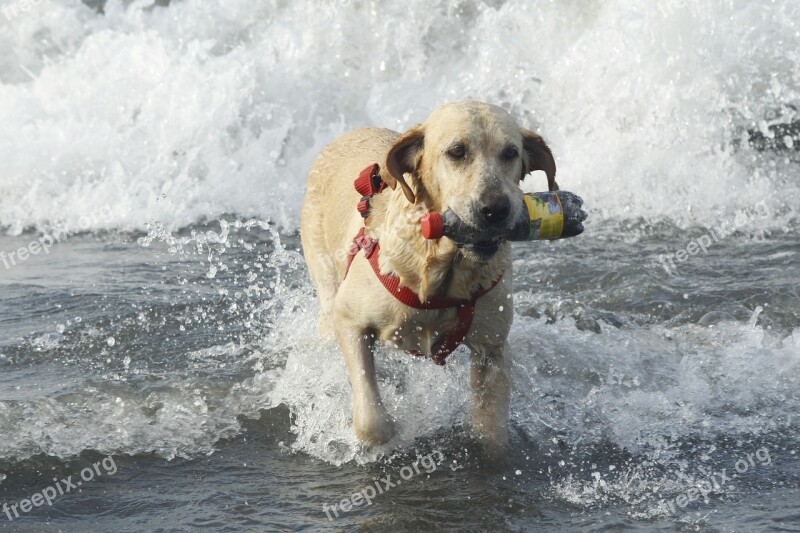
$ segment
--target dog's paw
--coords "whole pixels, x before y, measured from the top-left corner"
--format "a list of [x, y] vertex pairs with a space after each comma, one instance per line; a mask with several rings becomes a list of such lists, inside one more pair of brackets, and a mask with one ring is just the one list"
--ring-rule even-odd
[[354, 426], [356, 437], [362, 442], [370, 446], [384, 444], [390, 440], [395, 434], [395, 429], [394, 424], [390, 418], [386, 413], [382, 413], [364, 417], [360, 420], [355, 421]]
[[482, 449], [483, 456], [491, 463], [497, 465], [502, 465], [506, 463], [507, 459], [507, 451], [508, 445], [507, 441], [501, 439], [487, 438], [479, 438]]
[[506, 458], [509, 439], [507, 428], [505, 424], [494, 424], [490, 425], [473, 425], [472, 431], [474, 436], [481, 446], [484, 457], [494, 463], [502, 464]]

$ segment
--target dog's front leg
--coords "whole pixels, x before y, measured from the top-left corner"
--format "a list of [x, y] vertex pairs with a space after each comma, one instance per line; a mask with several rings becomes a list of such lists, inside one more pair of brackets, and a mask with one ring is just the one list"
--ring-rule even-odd
[[350, 380], [353, 396], [352, 407], [354, 430], [359, 440], [371, 445], [385, 443], [391, 438], [394, 432], [393, 424], [381, 401], [376, 379], [373, 349], [374, 341], [368, 331], [361, 331], [350, 324], [339, 323], [336, 328], [337, 339], [344, 356]]
[[473, 403], [472, 408], [472, 426], [489, 457], [500, 459], [504, 456], [508, 438], [508, 422], [511, 385], [511, 353], [507, 340], [504, 346], [486, 350], [473, 350], [471, 358], [471, 382]]

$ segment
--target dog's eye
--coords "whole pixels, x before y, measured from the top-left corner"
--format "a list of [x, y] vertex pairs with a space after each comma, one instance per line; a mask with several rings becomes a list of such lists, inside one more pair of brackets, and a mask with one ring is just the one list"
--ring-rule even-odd
[[466, 149], [464, 145], [459, 143], [460, 144], [453, 145], [447, 152], [448, 156], [452, 158], [458, 160], [464, 159], [466, 153]]
[[501, 156], [503, 160], [509, 161], [513, 160], [517, 158], [519, 154], [518, 149], [514, 146], [507, 146], [502, 152]]

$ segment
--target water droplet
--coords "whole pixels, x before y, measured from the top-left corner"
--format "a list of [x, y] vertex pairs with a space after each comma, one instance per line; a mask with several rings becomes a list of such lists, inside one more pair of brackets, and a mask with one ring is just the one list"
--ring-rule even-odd
[[115, 337], [111, 336], [107, 338], [107, 341], [106, 341], [109, 347], [113, 347], [116, 343]]
[[516, 470], [515, 473], [515, 475], [521, 475], [522, 471], [521, 473], [521, 470]]

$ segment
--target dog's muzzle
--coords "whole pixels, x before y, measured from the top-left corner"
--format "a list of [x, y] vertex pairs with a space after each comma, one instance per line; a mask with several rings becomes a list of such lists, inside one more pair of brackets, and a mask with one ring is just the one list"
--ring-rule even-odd
[[459, 248], [484, 261], [491, 259], [498, 251], [504, 239], [498, 237], [494, 240], [465, 243], [456, 243]]
[[[496, 218], [494, 223], [486, 223], [482, 228], [476, 228], [469, 225], [459, 219], [455, 226], [459, 229], [450, 236], [459, 248], [467, 252], [481, 260], [487, 260], [497, 253], [506, 236], [511, 228], [507, 225], [508, 219], [507, 214], [501, 218]], [[456, 218], [458, 217], [453, 213]]]

